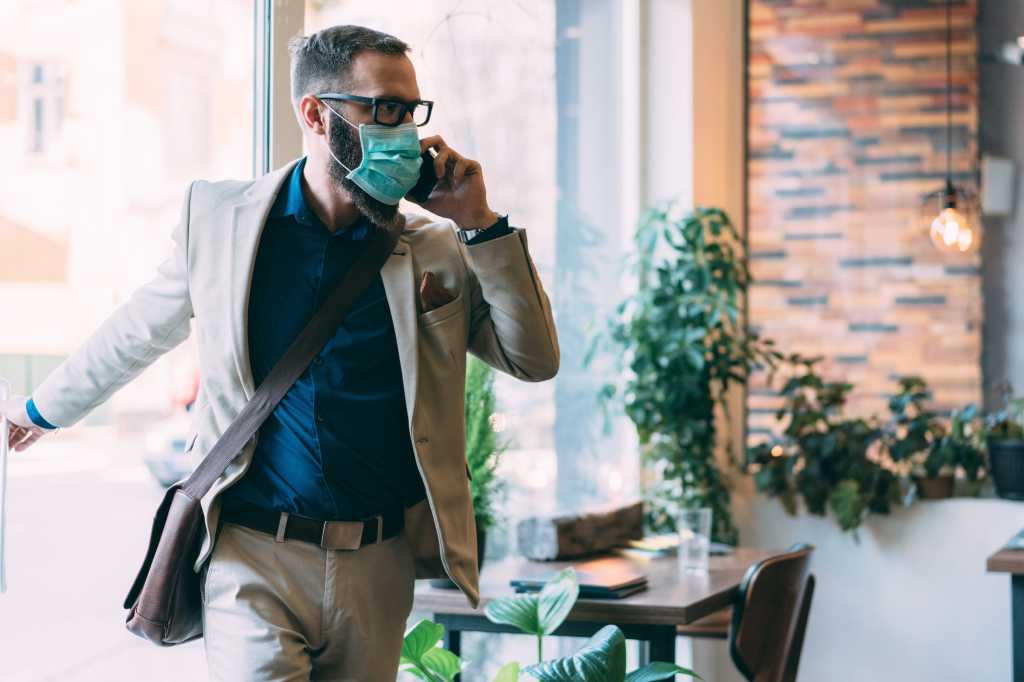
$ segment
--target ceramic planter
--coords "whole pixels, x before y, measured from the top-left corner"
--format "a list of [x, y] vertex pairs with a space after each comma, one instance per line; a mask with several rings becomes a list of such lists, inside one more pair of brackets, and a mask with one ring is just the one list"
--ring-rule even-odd
[[952, 498], [954, 490], [954, 476], [950, 474], [933, 477], [919, 477], [915, 479], [917, 486], [920, 499], [932, 500]]
[[991, 476], [995, 486], [996, 492], [1000, 497], [1013, 500], [1024, 500], [1024, 440], [1018, 439], [1001, 439], [989, 438], [987, 442]]

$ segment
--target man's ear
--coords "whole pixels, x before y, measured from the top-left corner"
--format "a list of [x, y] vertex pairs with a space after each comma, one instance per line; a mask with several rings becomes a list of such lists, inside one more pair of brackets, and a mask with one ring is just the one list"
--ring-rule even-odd
[[305, 95], [300, 101], [298, 107], [300, 119], [304, 127], [309, 129], [312, 133], [323, 135], [327, 135], [325, 113], [319, 100], [315, 97], [311, 95]]

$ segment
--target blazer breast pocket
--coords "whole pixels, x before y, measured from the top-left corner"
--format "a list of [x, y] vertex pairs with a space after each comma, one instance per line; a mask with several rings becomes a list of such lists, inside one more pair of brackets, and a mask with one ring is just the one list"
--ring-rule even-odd
[[418, 321], [421, 326], [431, 326], [457, 316], [463, 310], [462, 291], [460, 290], [453, 300], [446, 303], [438, 307], [419, 314]]

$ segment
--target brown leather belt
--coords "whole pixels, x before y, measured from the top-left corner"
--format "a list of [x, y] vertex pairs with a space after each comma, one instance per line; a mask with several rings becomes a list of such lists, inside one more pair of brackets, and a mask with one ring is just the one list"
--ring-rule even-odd
[[327, 521], [276, 511], [245, 503], [232, 503], [223, 507], [220, 516], [222, 522], [234, 523], [275, 536], [276, 541], [282, 542], [288, 539], [296, 539], [316, 544], [326, 549], [339, 550], [354, 550], [364, 545], [375, 543], [398, 535], [404, 526], [404, 510], [394, 510], [362, 520], [354, 521]]

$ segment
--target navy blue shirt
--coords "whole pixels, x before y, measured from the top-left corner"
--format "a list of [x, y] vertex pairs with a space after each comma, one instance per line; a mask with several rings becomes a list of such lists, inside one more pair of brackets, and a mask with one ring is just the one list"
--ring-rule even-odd
[[[413, 455], [396, 337], [382, 278], [379, 273], [352, 307], [335, 334], [262, 425], [251, 465], [241, 480], [222, 494], [225, 505], [239, 501], [319, 519], [360, 519], [414, 504], [426, 495]], [[358, 256], [359, 242], [372, 235], [373, 226], [364, 219], [349, 228], [331, 233], [311, 210], [302, 191], [303, 158], [276, 199], [260, 239], [252, 280], [248, 313], [249, 352], [254, 381], [261, 382]], [[476, 237], [472, 244], [512, 232], [505, 224]]]

